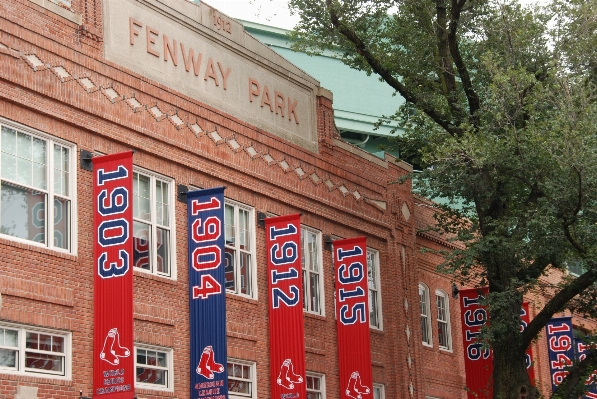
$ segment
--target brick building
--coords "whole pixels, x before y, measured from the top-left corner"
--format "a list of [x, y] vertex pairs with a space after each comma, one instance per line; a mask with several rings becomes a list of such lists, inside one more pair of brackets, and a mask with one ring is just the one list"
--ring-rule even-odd
[[0, 0], [0, 147], [1, 151], [0, 261], [0, 399], [71, 398], [92, 393], [93, 313], [93, 198], [89, 157], [134, 149], [134, 235], [141, 248], [134, 260], [134, 331], [137, 374], [136, 395], [140, 398], [189, 398], [189, 318], [186, 204], [179, 200], [186, 189], [226, 186], [226, 252], [232, 264], [227, 271], [227, 324], [229, 379], [237, 389], [230, 398], [269, 398], [268, 311], [265, 232], [260, 223], [264, 216], [301, 213], [305, 289], [304, 317], [308, 386], [313, 398], [339, 398], [339, 391], [331, 248], [334, 239], [367, 235], [374, 398], [464, 398], [464, 371], [457, 301], [452, 297], [451, 282], [434, 270], [440, 259], [418, 253], [421, 247], [448, 246], [440, 237], [416, 233], [418, 225], [431, 222], [430, 204], [413, 196], [408, 185], [388, 185], [412, 169], [387, 154], [383, 160], [341, 140], [334, 123], [331, 93], [313, 78], [244, 31], [243, 26], [206, 5], [177, 0]]

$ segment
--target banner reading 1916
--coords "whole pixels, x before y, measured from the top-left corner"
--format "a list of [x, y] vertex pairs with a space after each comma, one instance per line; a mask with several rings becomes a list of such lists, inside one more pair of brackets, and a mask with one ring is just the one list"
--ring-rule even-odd
[[189, 272], [191, 376], [190, 381], [191, 399], [228, 399], [227, 363], [225, 281], [224, 251], [225, 247], [224, 234], [224, 187], [187, 192], [188, 224], [188, 240]]
[[366, 250], [366, 237], [361, 237], [334, 241], [334, 250], [336, 301], [335, 305], [336, 311], [338, 342], [338, 352], [340, 379], [340, 399], [362, 399], [373, 398], [372, 387], [372, 367], [370, 345], [369, 309], [368, 300], [368, 280]]
[[93, 158], [94, 210], [94, 275], [94, 359], [93, 363], [94, 385], [94, 396], [103, 396], [112, 399], [133, 399], [135, 376], [134, 370], [133, 311], [133, 273], [132, 269], [133, 243], [132, 177], [133, 173], [132, 151]]
[[271, 399], [285, 399], [306, 398], [305, 358], [302, 281], [300, 226], [300, 214], [266, 218], [265, 222], [266, 230], [266, 246], [268, 254], [269, 308]]

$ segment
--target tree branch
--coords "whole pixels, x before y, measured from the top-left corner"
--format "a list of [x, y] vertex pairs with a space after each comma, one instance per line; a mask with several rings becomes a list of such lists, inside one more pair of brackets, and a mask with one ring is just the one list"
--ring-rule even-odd
[[530, 344], [533, 339], [539, 334], [546, 324], [553, 316], [557, 312], [561, 311], [570, 300], [587, 288], [597, 280], [597, 270], [595, 270], [595, 264], [587, 271], [577, 278], [569, 282], [554, 295], [550, 301], [545, 304], [543, 308], [528, 325], [522, 334], [522, 347], [524, 351]]
[[371, 67], [373, 71], [382, 77], [382, 79], [403, 96], [407, 102], [413, 103], [445, 130], [453, 136], [459, 136], [463, 134], [463, 130], [459, 126], [454, 124], [434, 107], [427, 104], [423, 101], [413, 92], [407, 88], [404, 84], [394, 77], [390, 71], [384, 67], [381, 63], [371, 52], [355, 31], [347, 27], [340, 19], [333, 7], [332, 0], [326, 0], [326, 4], [331, 21], [334, 27], [355, 46], [357, 53], [364, 58]]
[[466, 2], [466, 0], [452, 0], [451, 20], [449, 29], [448, 40], [451, 54], [461, 80], [465, 94], [467, 98], [469, 106], [469, 112], [472, 125], [476, 128], [478, 128], [479, 120], [476, 114], [480, 108], [480, 102], [478, 94], [475, 91], [472, 84], [468, 70], [462, 58], [459, 47], [457, 37], [457, 32], [462, 9]]

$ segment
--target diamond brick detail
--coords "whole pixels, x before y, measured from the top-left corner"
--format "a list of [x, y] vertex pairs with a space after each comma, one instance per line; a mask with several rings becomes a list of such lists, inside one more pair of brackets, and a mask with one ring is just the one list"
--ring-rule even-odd
[[245, 149], [247, 152], [251, 157], [255, 157], [258, 153], [252, 146], [250, 146]]
[[135, 109], [143, 106], [141, 104], [136, 98], [132, 97], [134, 98], [129, 98], [127, 101], [132, 108]]
[[345, 195], [350, 191], [343, 185], [338, 188], [343, 195]]
[[153, 107], [148, 110], [153, 114], [156, 119], [158, 119], [164, 115], [162, 111], [156, 106]]
[[321, 180], [321, 179], [316, 173], [312, 173], [310, 176], [311, 178], [315, 183], [319, 183]]
[[222, 138], [217, 131], [216, 132], [215, 130], [208, 134], [210, 135], [210, 136], [216, 143], [223, 139]]
[[275, 162], [274, 161], [274, 159], [270, 156], [272, 155], [267, 154], [263, 156], [264, 160], [269, 163]]
[[[108, 88], [104, 90], [105, 95], [112, 101], [116, 101], [114, 100], [119, 97], [119, 94], [112, 88]], [[157, 108], [156, 106], [155, 108]]]
[[330, 190], [334, 187], [334, 183], [329, 179], [325, 180], [324, 182], [326, 185]]
[[302, 178], [306, 173], [304, 172], [302, 168], [298, 167], [300, 168], [296, 168], [295, 171], [296, 172], [298, 176]]
[[89, 91], [94, 88], [95, 88], [95, 84], [88, 78], [87, 77], [85, 78], [79, 79], [79, 83], [88, 91]]
[[179, 127], [184, 124], [184, 123], [180, 117], [176, 114], [175, 114], [170, 117], [170, 118], [173, 123], [177, 126]]
[[228, 141], [229, 146], [235, 151], [239, 149], [241, 147], [239, 143], [234, 139]]
[[32, 65], [34, 69], [37, 69], [39, 67], [44, 66], [44, 63], [34, 54], [30, 54], [23, 57]]
[[62, 79], [63, 79], [67, 78], [71, 76], [65, 68], [61, 66], [53, 68], [57, 75]]
[[287, 171], [289, 168], [290, 167], [288, 163], [284, 160], [279, 163], [279, 164], [281, 168], [285, 171]]
[[203, 131], [200, 126], [196, 123], [195, 124], [189, 125], [189, 127], [195, 134], [197, 137], [200, 133], [204, 132]]
[[352, 193], [356, 199], [359, 200], [361, 198], [361, 194], [356, 190]]

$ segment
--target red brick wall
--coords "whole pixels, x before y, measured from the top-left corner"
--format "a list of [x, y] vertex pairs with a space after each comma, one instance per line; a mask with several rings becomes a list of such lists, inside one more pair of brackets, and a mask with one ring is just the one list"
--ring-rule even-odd
[[[344, 237], [367, 235], [368, 246], [379, 251], [384, 331], [371, 330], [371, 340], [374, 381], [386, 384], [386, 399], [409, 397], [411, 383], [414, 397], [464, 398], [464, 375], [457, 300], [450, 299], [453, 351], [439, 351], [435, 332], [433, 349], [421, 346], [417, 285], [421, 280], [430, 287], [432, 301], [436, 288], [451, 293], [450, 280], [434, 271], [440, 258], [418, 252], [421, 247], [437, 248], [442, 243], [416, 234], [416, 220], [428, 224], [430, 214], [414, 203], [409, 184], [387, 184], [408, 172], [390, 161], [388, 168], [364, 159], [356, 148], [352, 153], [335, 145], [332, 102], [323, 95], [316, 100], [319, 153], [312, 153], [205, 104], [102, 59], [101, 1], [73, 0], [72, 9], [83, 16], [82, 28], [26, 0], [0, 1], [0, 116], [74, 143], [77, 148], [109, 154], [134, 148], [134, 164], [175, 179], [176, 184], [210, 187], [226, 185], [226, 196], [261, 211], [279, 214], [302, 212], [301, 222], [328, 235]], [[0, 289], [3, 299], [0, 320], [71, 331], [73, 335], [73, 381], [65, 381], [0, 374], [0, 399], [13, 399], [17, 385], [39, 386], [39, 397], [64, 398], [91, 394], [93, 317], [92, 202], [92, 174], [77, 167], [77, 254], [66, 255], [0, 237]], [[177, 274], [175, 281], [135, 271], [135, 341], [174, 348], [175, 393], [164, 395], [189, 398], [188, 291], [187, 282], [186, 205], [176, 201], [175, 216]], [[264, 229], [257, 229], [257, 299], [249, 299], [227, 294], [228, 356], [257, 362], [258, 398], [269, 398], [269, 381], [266, 260]], [[325, 316], [305, 315], [307, 370], [326, 374], [327, 398], [339, 398], [331, 252], [323, 250]], [[157, 121], [148, 109], [156, 104], [166, 116]], [[34, 69], [27, 57], [33, 53], [45, 65]], [[175, 113], [187, 124], [177, 128], [168, 116]], [[135, 111], [124, 99], [133, 97], [144, 106]], [[138, 395], [147, 398], [158, 397], [154, 391], [136, 389]], [[112, 102], [105, 93], [110, 87], [122, 96]], [[216, 142], [204, 133], [216, 130], [223, 140]], [[60, 66], [70, 75], [62, 80], [53, 68]], [[351, 192], [358, 191], [360, 198], [339, 191], [342, 184]], [[203, 131], [197, 136], [189, 126], [197, 122]], [[234, 151], [227, 141], [234, 140], [242, 147]], [[277, 163], [284, 160], [291, 166], [287, 172]], [[88, 90], [81, 81], [85, 77], [94, 85]], [[264, 157], [268, 153], [276, 162], [269, 164]], [[301, 177], [293, 170], [300, 167], [306, 173]], [[248, 150], [250, 146], [259, 153], [253, 158]], [[334, 183], [332, 190], [323, 182], [328, 179]], [[314, 172], [320, 181], [310, 179]]]

